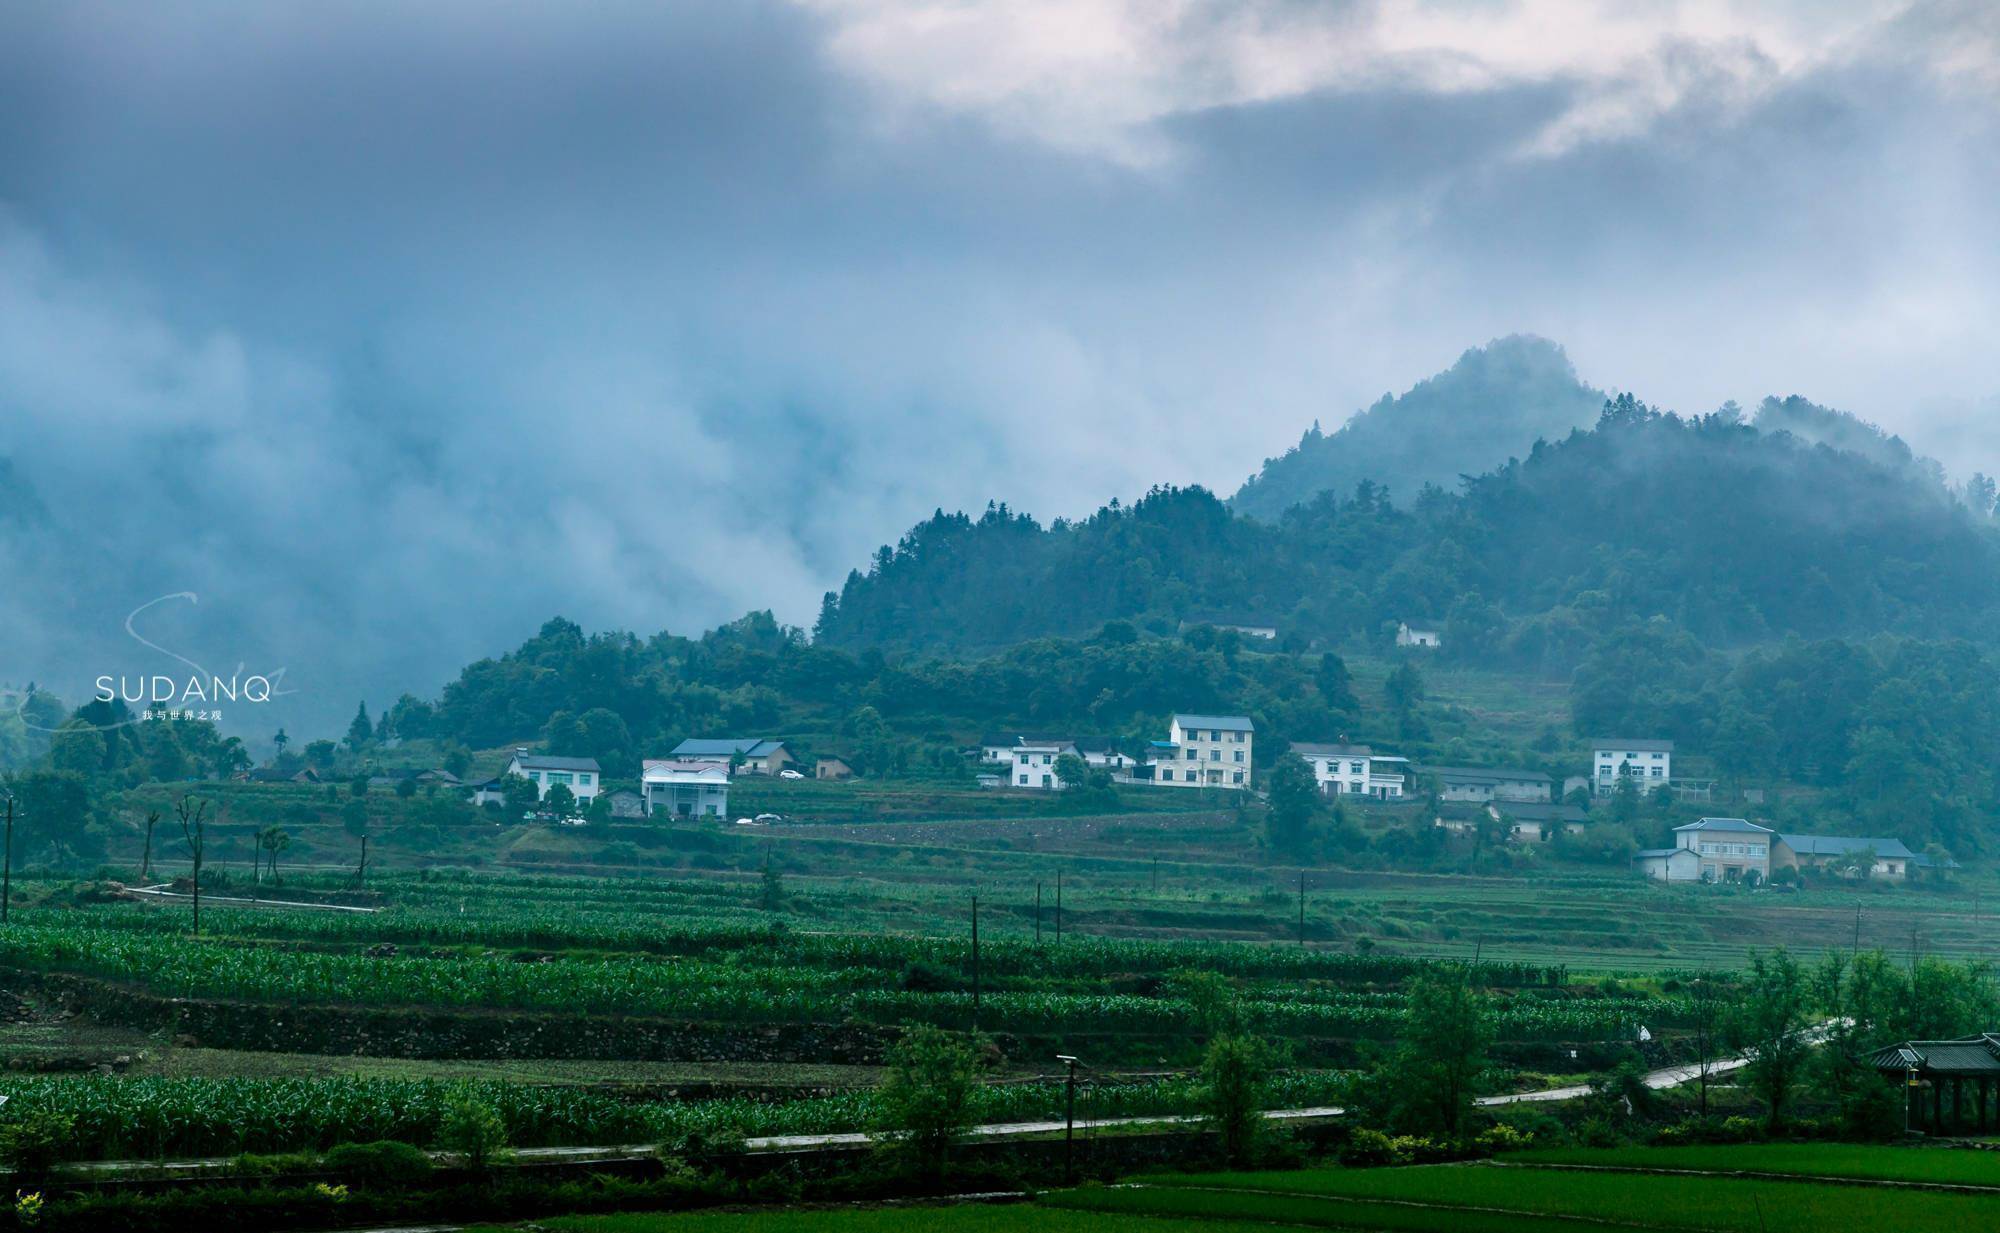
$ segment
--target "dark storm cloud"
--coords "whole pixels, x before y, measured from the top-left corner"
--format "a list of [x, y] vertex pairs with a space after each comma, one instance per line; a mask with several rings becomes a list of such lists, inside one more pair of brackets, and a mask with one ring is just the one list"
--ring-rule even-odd
[[[1284, 9], [1321, 25], [1273, 42], [1221, 10], [1163, 27], [1108, 1], [1052, 9], [1048, 38], [1014, 43], [981, 27], [943, 48], [892, 6], [11, 6], [0, 13], [0, 443], [47, 513], [36, 524], [0, 519], [0, 566], [35, 583], [0, 596], [0, 678], [57, 680], [74, 699], [95, 673], [127, 668], [123, 613], [168, 590], [201, 592], [200, 606], [160, 617], [209, 661], [290, 666], [295, 722], [312, 728], [407, 688], [428, 692], [465, 660], [507, 647], [558, 610], [591, 626], [692, 630], [758, 605], [809, 623], [821, 591], [928, 510], [1003, 500], [1043, 514], [1077, 513], [1160, 480], [1233, 487], [1265, 454], [1496, 335], [1529, 328], [1564, 341], [1590, 378], [1687, 410], [1796, 391], [1870, 415], [1925, 446], [1916, 408], [1990, 399], [1995, 296], [1993, 95], [1980, 58], [1983, 14], [1925, 6], [1860, 43], [1803, 54], [1763, 28], [1636, 38], [1620, 72], [1477, 29], [1449, 36], [1496, 50], [1412, 53], [1390, 7]], [[1943, 413], [1964, 459], [1992, 446]]]

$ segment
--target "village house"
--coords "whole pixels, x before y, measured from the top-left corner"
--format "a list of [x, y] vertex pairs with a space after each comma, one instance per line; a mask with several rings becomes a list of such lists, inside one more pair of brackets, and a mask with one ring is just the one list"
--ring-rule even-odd
[[1773, 855], [1774, 868], [1800, 868], [1829, 867], [1837, 869], [1853, 868], [1871, 878], [1903, 880], [1921, 859], [1898, 839], [1886, 837], [1842, 837], [1799, 834], [1780, 834]]
[[1054, 790], [1063, 786], [1057, 775], [1055, 762], [1063, 756], [1077, 756], [1077, 750], [1074, 744], [1065, 739], [1033, 742], [1024, 742], [1015, 747], [1010, 781], [1012, 787]]
[[488, 804], [503, 805], [505, 801], [503, 778], [497, 776], [489, 779], [468, 783], [463, 785], [471, 789], [470, 801], [476, 808]]
[[1536, 802], [1497, 801], [1488, 805], [1489, 813], [1508, 826], [1508, 839], [1520, 842], [1534, 843], [1551, 841], [1559, 832], [1573, 835], [1581, 833], [1587, 820], [1587, 814], [1578, 806], [1558, 803]]
[[642, 770], [641, 791], [645, 814], [684, 818], [701, 817], [726, 818], [729, 781], [729, 765], [726, 761], [673, 759], [645, 759]]
[[1249, 789], [1252, 780], [1254, 724], [1248, 717], [1189, 714], [1173, 715], [1167, 740], [1151, 742], [1152, 753], [1149, 760], [1155, 782], [1182, 787], [1220, 787], [1235, 790]]
[[321, 776], [310, 766], [293, 771], [265, 768], [250, 769], [235, 776], [239, 781], [253, 783], [297, 783], [316, 784], [322, 782]]
[[1113, 739], [1104, 737], [1076, 738], [1072, 743], [1087, 765], [1112, 771], [1115, 775], [1127, 775], [1138, 766], [1137, 760], [1121, 751]]
[[1634, 856], [1635, 867], [1646, 876], [1665, 881], [1767, 881], [1775, 870], [1812, 868], [1851, 869], [1855, 875], [1901, 881], [1929, 862], [1892, 837], [1845, 837], [1775, 832], [1770, 828], [1736, 818], [1706, 818], [1675, 829], [1676, 848], [1644, 850]]
[[1621, 780], [1628, 777], [1636, 781], [1641, 791], [1648, 792], [1671, 783], [1674, 741], [1625, 738], [1597, 738], [1592, 741], [1592, 789], [1595, 796], [1610, 797], [1618, 791]]
[[1441, 628], [1438, 623], [1429, 621], [1399, 621], [1395, 642], [1398, 647], [1435, 649], [1441, 646]]
[[978, 748], [980, 761], [986, 763], [1001, 764], [1011, 767], [1014, 761], [1014, 753], [1022, 744], [1041, 744], [1063, 741], [1067, 738], [1047, 733], [1000, 732], [982, 735]]
[[1375, 754], [1369, 746], [1340, 743], [1329, 744], [1297, 742], [1290, 745], [1290, 751], [1304, 760], [1312, 770], [1321, 794], [1331, 796], [1347, 795], [1368, 797], [1380, 800], [1398, 800], [1405, 796], [1407, 759], [1397, 756]]
[[[1644, 850], [1634, 856], [1635, 865], [1647, 876], [1665, 881], [1767, 881], [1771, 871], [1771, 847], [1777, 838], [1775, 830], [1738, 818], [1709, 817], [1674, 829], [1675, 848]], [[1679, 853], [1693, 853], [1693, 860]]]
[[841, 757], [834, 755], [821, 755], [816, 758], [814, 766], [814, 778], [819, 780], [840, 781], [853, 778], [854, 772], [850, 764]]
[[506, 774], [522, 776], [537, 786], [538, 799], [545, 799], [549, 791], [558, 785], [568, 787], [580, 807], [587, 807], [600, 791], [601, 775], [599, 764], [596, 759], [533, 754], [522, 748], [516, 750], [506, 769]]
[[787, 768], [796, 760], [783, 742], [764, 738], [737, 738], [703, 739], [684, 739], [671, 753], [672, 758], [689, 761], [718, 761], [734, 765], [740, 774], [774, 775]]
[[1452, 802], [1550, 802], [1554, 782], [1545, 773], [1517, 768], [1437, 767], [1423, 766], [1418, 773], [1434, 778], [1437, 784], [1440, 800]]

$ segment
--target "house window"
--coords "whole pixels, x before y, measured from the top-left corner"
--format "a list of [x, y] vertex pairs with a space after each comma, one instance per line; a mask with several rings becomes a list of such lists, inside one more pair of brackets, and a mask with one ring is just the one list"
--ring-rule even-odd
[[1233, 760], [1238, 763], [1244, 762], [1244, 752], [1241, 750], [1235, 750]]
[[1246, 734], [1240, 731], [1232, 734], [1232, 740], [1236, 743], [1243, 743]]
[[529, 771], [528, 774], [530, 781], [538, 784], [542, 782], [541, 776], [541, 772], [537, 771]]
[[1655, 779], [1662, 778], [1663, 771], [1661, 767], [1652, 767], [1650, 777]]
[[1210, 739], [1215, 742], [1219, 743], [1222, 739], [1222, 733], [1218, 730], [1212, 730], [1210, 734]]
[[1221, 749], [1210, 750], [1210, 761], [1219, 762], [1221, 757]]
[[1234, 773], [1234, 782], [1240, 784], [1244, 782], [1244, 773], [1240, 771]]
[[1041, 786], [1047, 788], [1052, 786], [1051, 780], [1051, 776], [1044, 773], [1041, 777]]
[[565, 772], [549, 772], [548, 778], [549, 785], [567, 785], [572, 782], [572, 774]]
[[1021, 786], [1027, 786], [1029, 782], [1029, 775], [1023, 774], [1018, 777], [1018, 784]]
[[1358, 775], [1364, 773], [1364, 764], [1360, 762], [1350, 762], [1349, 767], [1350, 773]]

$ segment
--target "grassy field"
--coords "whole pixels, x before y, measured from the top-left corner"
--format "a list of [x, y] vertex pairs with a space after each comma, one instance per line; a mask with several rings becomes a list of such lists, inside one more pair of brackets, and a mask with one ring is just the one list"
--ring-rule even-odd
[[1988, 1227], [2000, 1214], [2000, 1200], [1986, 1196], [1878, 1187], [1701, 1176], [1668, 1176], [1473, 1165], [1442, 1165], [1380, 1170], [1317, 1169], [1290, 1173], [1220, 1173], [1158, 1177], [1137, 1186], [1069, 1191], [1049, 1197], [1048, 1204], [1069, 1210], [1213, 1220], [1246, 1220], [1311, 1227], [1454, 1231], [1547, 1228], [1555, 1217], [1566, 1227], [1697, 1229], [1728, 1233], [1816, 1233], [1826, 1229], [1923, 1231]]
[[1814, 1177], [1836, 1177], [2000, 1188], [2000, 1154], [1949, 1148], [1831, 1144], [1780, 1144], [1532, 1150], [1508, 1155], [1508, 1163], [1567, 1165], [1611, 1169], [1770, 1173]]
[[[784, 1211], [635, 1214], [565, 1217], [538, 1221], [537, 1226], [562, 1233], [903, 1233], [911, 1230], [938, 1233], [1186, 1233], [1187, 1224], [1176, 1220], [1057, 1209], [1035, 1205], [937, 1205], [915, 1204], [891, 1208], [812, 1208]], [[1239, 1233], [1264, 1226], [1223, 1222], [1210, 1225], [1220, 1233]]]

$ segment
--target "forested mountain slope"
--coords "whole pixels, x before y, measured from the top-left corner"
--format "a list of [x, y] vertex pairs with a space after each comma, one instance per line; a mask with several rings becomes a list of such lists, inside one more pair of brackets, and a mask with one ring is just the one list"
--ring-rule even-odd
[[1452, 368], [1416, 385], [1398, 398], [1387, 394], [1328, 435], [1316, 423], [1292, 450], [1267, 462], [1230, 501], [1236, 511], [1269, 521], [1325, 492], [1350, 493], [1364, 478], [1386, 488], [1394, 499], [1407, 503], [1427, 484], [1455, 490], [1461, 475], [1481, 474], [1527, 452], [1538, 439], [1555, 439], [1594, 421], [1605, 395], [1581, 383], [1562, 348], [1545, 339], [1517, 334], [1465, 352]]
[[1108, 506], [1087, 520], [1044, 527], [1000, 507], [977, 519], [943, 512], [913, 529], [825, 602], [816, 634], [831, 645], [955, 649], [996, 647], [1039, 636], [1088, 633], [1112, 618], [1166, 633], [1185, 615], [1208, 609], [1271, 618], [1293, 644], [1381, 634], [1386, 623], [1416, 616], [1446, 621], [1449, 653], [1490, 664], [1567, 671], [1601, 634], [1632, 618], [1662, 617], [1709, 644], [1741, 644], [1792, 634], [1810, 637], [1897, 632], [1931, 636], [1992, 636], [2000, 606], [2000, 548], [1988, 510], [1975, 510], [1918, 468], [1749, 426], [1733, 410], [1684, 420], [1623, 396], [1604, 405], [1598, 421], [1448, 493], [1432, 487], [1402, 506], [1366, 479], [1345, 495], [1323, 494], [1273, 524], [1238, 516], [1203, 489], [1158, 489], [1130, 507]]

